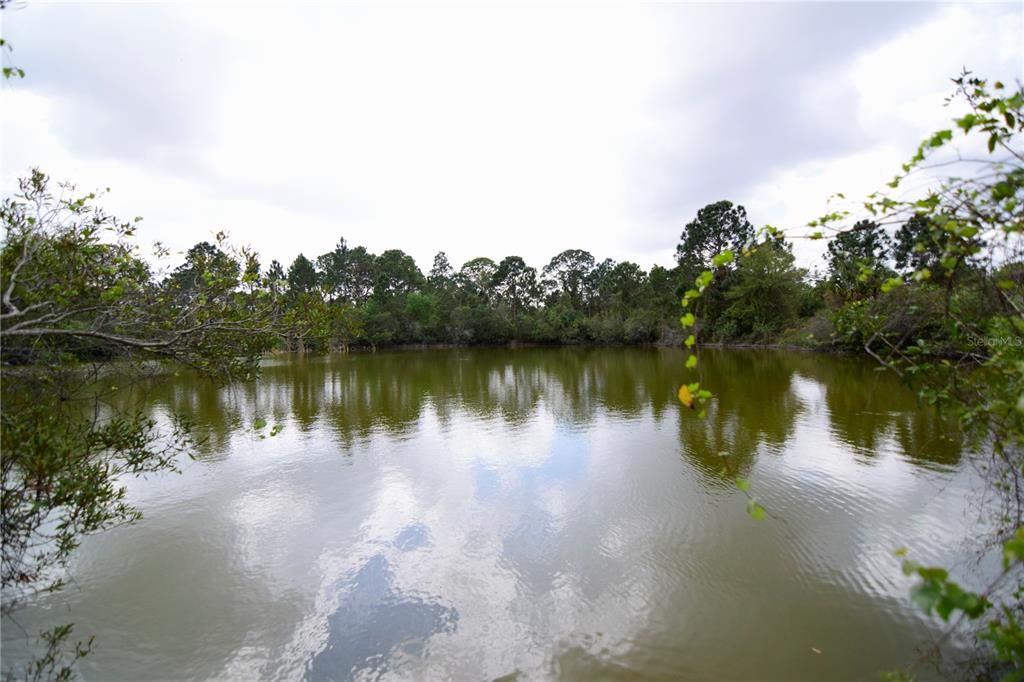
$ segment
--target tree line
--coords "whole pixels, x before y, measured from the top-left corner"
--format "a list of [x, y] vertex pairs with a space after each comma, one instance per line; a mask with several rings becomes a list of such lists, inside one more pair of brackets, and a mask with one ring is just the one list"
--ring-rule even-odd
[[425, 275], [411, 256], [398, 248], [374, 254], [341, 238], [334, 249], [311, 259], [300, 253], [287, 268], [275, 259], [263, 271], [254, 259], [241, 265], [219, 246], [205, 241], [190, 248], [183, 264], [168, 277], [165, 284], [186, 295], [205, 286], [204, 274], [213, 269], [223, 281], [237, 281], [247, 292], [264, 294], [280, 350], [322, 351], [401, 344], [502, 344], [510, 342], [547, 343], [650, 343], [671, 332], [678, 309], [676, 271], [656, 265], [649, 272], [632, 262], [599, 261], [586, 250], [572, 249], [557, 254], [540, 270], [527, 264], [521, 256], [508, 256], [497, 262], [487, 257], [472, 258], [456, 269], [443, 251], [437, 254]]
[[[539, 270], [519, 256], [471, 258], [456, 269], [443, 250], [425, 275], [410, 255], [397, 248], [377, 254], [340, 238], [335, 248], [312, 259], [301, 253], [286, 267], [275, 259], [264, 269], [254, 253], [231, 254], [222, 241], [197, 243], [185, 254], [185, 262], [157, 284], [182, 301], [193, 299], [217, 282], [223, 293], [238, 292], [250, 303], [258, 299], [274, 337], [271, 347], [286, 351], [317, 352], [407, 344], [503, 344], [511, 342], [546, 344], [680, 344], [679, 302], [714, 255], [727, 250], [739, 255], [715, 268], [701, 300], [701, 316], [694, 336], [697, 343], [793, 345], [858, 349], [863, 346], [862, 318], [869, 313], [888, 318], [889, 331], [942, 338], [943, 333], [927, 324], [945, 289], [978, 286], [989, 274], [981, 260], [966, 259], [939, 283], [923, 280], [917, 272], [942, 270], [943, 248], [925, 217], [912, 216], [896, 227], [865, 219], [828, 241], [825, 270], [798, 268], [791, 242], [778, 237], [757, 236], [744, 207], [723, 199], [701, 208], [680, 234], [675, 264], [645, 269], [630, 261], [599, 260], [587, 250], [569, 249], [554, 256]], [[998, 297], [979, 291], [970, 304], [985, 307], [998, 303]], [[898, 284], [909, 285], [900, 300], [879, 297]], [[1003, 263], [1003, 270], [1019, 277], [1019, 264]]]

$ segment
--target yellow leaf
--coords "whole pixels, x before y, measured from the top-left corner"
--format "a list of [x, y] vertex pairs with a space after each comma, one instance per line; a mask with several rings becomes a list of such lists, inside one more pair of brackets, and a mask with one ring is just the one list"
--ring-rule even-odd
[[678, 396], [681, 403], [689, 409], [694, 409], [694, 398], [688, 386], [684, 384], [679, 388]]

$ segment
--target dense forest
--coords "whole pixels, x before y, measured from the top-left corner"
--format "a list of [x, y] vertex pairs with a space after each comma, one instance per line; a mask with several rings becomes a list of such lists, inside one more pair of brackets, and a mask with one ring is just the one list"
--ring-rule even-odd
[[[740, 255], [734, 262], [720, 265], [703, 300], [698, 342], [772, 344], [861, 348], [864, 342], [851, 319], [874, 313], [887, 317], [889, 331], [917, 339], [922, 333], [941, 339], [942, 333], [931, 324], [943, 290], [982, 282], [983, 267], [965, 260], [953, 277], [939, 284], [911, 280], [911, 275], [923, 266], [938, 269], [943, 247], [929, 237], [929, 226], [918, 216], [889, 231], [877, 223], [863, 220], [828, 243], [826, 272], [798, 268], [791, 244], [772, 238], [756, 249], [757, 236], [743, 206], [724, 200], [703, 207], [681, 233], [675, 265], [645, 270], [634, 262], [599, 259], [584, 249], [563, 250], [539, 270], [515, 255], [496, 261], [483, 256], [471, 259], [456, 269], [442, 250], [425, 275], [411, 256], [396, 248], [376, 255], [341, 238], [334, 249], [312, 259], [300, 253], [287, 268], [275, 259], [264, 269], [254, 253], [234, 258], [218, 245], [202, 241], [187, 252], [184, 263], [159, 284], [181, 301], [200, 295], [209, 286], [211, 273], [222, 288], [244, 291], [250, 297], [262, 292], [269, 307], [278, 350], [323, 351], [402, 344], [502, 344], [512, 342], [546, 344], [681, 344], [680, 300], [713, 255], [728, 249]], [[911, 284], [899, 297], [875, 302], [880, 292], [891, 289], [897, 280]], [[984, 290], [972, 294], [977, 305], [988, 305]]]

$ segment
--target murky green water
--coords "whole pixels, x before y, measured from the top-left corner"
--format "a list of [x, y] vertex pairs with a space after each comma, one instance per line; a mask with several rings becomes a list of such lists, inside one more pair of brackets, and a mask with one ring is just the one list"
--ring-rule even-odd
[[[156, 415], [177, 411], [192, 416], [208, 443], [182, 474], [131, 482], [131, 498], [147, 515], [141, 523], [88, 539], [72, 565], [77, 584], [28, 608], [18, 620], [30, 632], [49, 622], [75, 621], [78, 634], [96, 634], [96, 650], [80, 667], [89, 679], [494, 679], [871, 679], [879, 670], [907, 664], [938, 627], [911, 606], [893, 549], [906, 545], [915, 559], [967, 566], [962, 547], [974, 518], [969, 505], [972, 476], [943, 425], [891, 377], [856, 359], [770, 351], [707, 352], [700, 378], [719, 395], [705, 420], [682, 408], [675, 396], [679, 383], [692, 380], [680, 351], [663, 349], [518, 349], [403, 352], [272, 360], [257, 385], [219, 389], [190, 376], [136, 389]], [[743, 475], [772, 516], [758, 523], [745, 514], [745, 499], [730, 480]], [[285, 425], [279, 436], [261, 440], [245, 427], [258, 417]], [[17, 656], [23, 635], [10, 625], [3, 631], [5, 655]]]

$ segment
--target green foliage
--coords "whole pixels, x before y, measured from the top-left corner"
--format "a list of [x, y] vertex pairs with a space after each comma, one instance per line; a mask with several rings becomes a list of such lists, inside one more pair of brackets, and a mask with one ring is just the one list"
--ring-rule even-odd
[[582, 312], [588, 308], [593, 298], [591, 288], [595, 266], [595, 258], [588, 252], [577, 249], [565, 250], [552, 258], [542, 271], [542, 278], [548, 291], [547, 302], [563, 302], [574, 310]]
[[[1018, 682], [1024, 678], [1024, 625], [1019, 606], [1015, 611], [1009, 604], [1003, 604], [1000, 608], [999, 617], [989, 621], [978, 637], [982, 640], [987, 642], [992, 646], [996, 660], [1006, 664], [1006, 671], [1002, 678], [1006, 682]], [[1019, 589], [1013, 594], [1019, 605], [1024, 594]]]
[[[684, 327], [696, 329], [692, 340], [727, 343], [776, 343], [790, 327], [796, 325], [799, 317], [812, 316], [821, 305], [821, 298], [804, 270], [795, 267], [791, 251], [775, 228], [764, 228], [762, 242], [756, 240], [743, 207], [725, 201], [705, 206], [688, 226], [677, 249], [678, 269], [688, 285], [681, 291], [681, 303], [688, 313], [680, 320]], [[702, 270], [705, 263], [711, 267]]]
[[933, 353], [952, 352], [954, 330], [948, 320], [944, 320], [944, 312], [948, 303], [952, 312], [958, 312], [966, 308], [977, 312], [985, 302], [977, 299], [978, 289], [961, 289], [950, 299], [942, 287], [913, 282], [879, 292], [875, 297], [850, 301], [831, 312], [833, 328], [830, 344], [852, 351], [863, 351], [866, 346], [873, 350], [894, 347], [901, 348], [918, 339], [928, 339]]
[[724, 294], [728, 305], [723, 314], [723, 318], [729, 325], [727, 338], [748, 340], [758, 342], [772, 342], [797, 321], [799, 303], [810, 287], [806, 282], [806, 272], [794, 266], [794, 258], [790, 248], [772, 240], [763, 243], [745, 253], [740, 259], [730, 287]]
[[[4, 65], [2, 68], [2, 75], [5, 80], [15, 77], [24, 78], [25, 74], [24, 70], [18, 67]], [[13, 52], [13, 47], [4, 39], [0, 37], [0, 55], [4, 55], [8, 52]], [[0, 2], [0, 9], [6, 8], [7, 2]]]
[[[635, 344], [684, 341], [673, 330], [679, 296], [694, 296], [698, 291], [682, 292], [682, 270], [654, 266], [649, 273], [633, 262], [598, 261], [587, 251], [567, 250], [554, 257], [540, 274], [519, 256], [508, 256], [497, 263], [483, 256], [469, 260], [456, 272], [443, 251], [437, 254], [429, 274], [424, 278], [411, 257], [397, 249], [374, 255], [361, 246], [351, 247], [343, 237], [332, 250], [312, 260], [300, 254], [286, 271], [275, 259], [262, 277], [258, 259], [248, 253], [240, 271], [230, 269], [231, 257], [217, 246], [204, 242], [189, 249], [185, 263], [172, 274], [175, 292], [185, 299], [193, 293], [196, 271], [219, 271], [220, 295], [229, 295], [240, 285], [253, 300], [269, 304], [278, 349], [301, 352], [322, 352], [401, 344], [503, 344], [511, 342], [550, 344]], [[745, 257], [725, 255], [719, 260], [719, 273], [732, 272], [731, 262]], [[700, 287], [708, 288], [716, 274], [709, 270], [702, 277]], [[715, 282], [720, 299], [728, 291], [727, 283]], [[767, 338], [771, 331], [759, 326], [759, 340]]]
[[489, 288], [493, 294], [493, 298], [496, 304], [507, 309], [507, 313], [515, 324], [523, 311], [531, 306], [539, 294], [536, 269], [526, 265], [523, 259], [517, 256], [509, 256], [502, 260], [492, 275]]
[[[63, 587], [63, 568], [84, 535], [138, 520], [140, 513], [125, 500], [125, 478], [171, 470], [194, 446], [188, 425], [172, 417], [162, 423], [113, 406], [110, 395], [129, 388], [136, 379], [185, 365], [222, 380], [252, 377], [262, 354], [272, 341], [267, 302], [252, 280], [243, 286], [241, 272], [252, 272], [251, 252], [229, 253], [221, 235], [216, 244], [202, 243], [188, 252], [184, 264], [160, 282], [137, 254], [132, 239], [137, 221], [121, 222], [96, 206], [94, 194], [79, 195], [67, 184], [54, 196], [49, 179], [37, 170], [19, 184], [19, 192], [0, 203], [3, 239], [0, 245], [0, 361], [2, 368], [0, 427], [2, 486], [0, 529], [3, 550], [0, 572], [4, 597], [1, 615], [9, 617], [26, 596]], [[23, 674], [28, 677], [67, 679], [73, 662], [88, 651], [87, 643], [70, 646], [70, 625], [43, 633], [44, 651]]]
[[[1017, 529], [1014, 535], [1003, 543], [1004, 571], [988, 591], [994, 593], [997, 587], [1008, 578], [1018, 576], [1018, 583], [1011, 596], [1012, 601], [999, 605], [994, 616], [990, 615], [994, 605], [986, 595], [966, 590], [950, 579], [946, 570], [940, 567], [926, 567], [909, 560], [903, 562], [903, 574], [920, 579], [911, 590], [911, 598], [917, 606], [927, 613], [934, 613], [947, 623], [957, 613], [970, 620], [984, 623], [977, 635], [978, 639], [990, 645], [994, 665], [988, 666], [990, 671], [1004, 680], [1020, 680], [1024, 674], [1024, 633], [1021, 600], [1024, 590], [1019, 581], [1019, 573], [1024, 561], [1024, 527]], [[888, 674], [903, 676], [882, 679], [913, 679], [911, 669]]]
[[375, 279], [373, 291], [374, 298], [383, 303], [393, 303], [420, 289], [425, 281], [422, 274], [412, 257], [400, 250], [393, 249], [385, 251], [377, 257], [375, 264]]
[[839, 233], [828, 244], [828, 281], [833, 293], [842, 298], [861, 298], [876, 294], [887, 277], [885, 268], [890, 252], [889, 239], [876, 221], [863, 220], [856, 223], [850, 230]]
[[313, 293], [318, 288], [320, 281], [320, 275], [310, 260], [300, 253], [288, 269], [287, 278], [289, 292], [294, 298]]
[[488, 257], [478, 257], [466, 262], [460, 269], [458, 277], [458, 286], [464, 299], [471, 299], [475, 302], [482, 302], [486, 303], [489, 299], [491, 282], [497, 267], [496, 263]]
[[945, 569], [934, 567], [924, 567], [912, 561], [904, 561], [903, 570], [905, 575], [914, 575], [920, 578], [920, 582], [911, 590], [911, 598], [917, 606], [927, 613], [934, 612], [946, 622], [955, 610], [960, 610], [972, 618], [978, 618], [990, 605], [987, 599], [964, 589], [956, 583], [948, 579], [948, 573]]
[[44, 680], [56, 682], [65, 682], [74, 678], [74, 664], [91, 652], [94, 638], [90, 637], [86, 642], [70, 642], [74, 627], [70, 624], [62, 624], [42, 632], [41, 639], [45, 647], [40, 655], [30, 662], [24, 671], [24, 678], [37, 682]]
[[[982, 135], [991, 159], [975, 159], [968, 176], [929, 177], [930, 185], [921, 197], [874, 192], [862, 206], [871, 217], [841, 228], [850, 211], [833, 211], [810, 222], [812, 240], [825, 238], [824, 228], [836, 230], [829, 242], [828, 300], [838, 343], [866, 351], [913, 386], [923, 402], [954, 416], [994, 495], [996, 530], [989, 543], [1003, 546], [1004, 572], [984, 593], [973, 593], [950, 580], [946, 569], [904, 562], [904, 572], [919, 579], [910, 596], [920, 608], [949, 622], [954, 613], [983, 624], [976, 632], [979, 643], [987, 643], [992, 670], [1008, 680], [1024, 679], [1024, 631], [1021, 627], [1023, 586], [1021, 560], [1024, 555], [1024, 276], [1024, 249], [1020, 240], [1024, 225], [1024, 156], [1019, 137], [1024, 130], [1024, 88], [1005, 94], [1005, 86], [965, 74], [953, 81], [970, 111], [953, 122], [964, 135]], [[694, 273], [709, 262], [713, 268], [693, 277], [697, 288], [687, 291], [681, 302], [687, 309], [699, 308], [700, 315], [689, 312], [680, 320], [686, 329], [714, 323], [722, 308], [714, 295], [723, 290], [738, 303], [754, 296], [772, 281], [771, 271], [756, 266], [759, 248], [745, 254], [752, 266], [748, 283], [740, 272], [721, 277], [722, 266], [732, 259], [723, 240], [697, 239], [703, 220], [697, 220], [689, 238], [676, 252]], [[956, 141], [953, 128], [928, 137], [887, 187], [896, 190], [931, 157]], [[767, 513], [749, 493], [750, 481], [737, 478], [736, 485], [748, 498], [748, 513], [759, 519]], [[695, 384], [681, 386], [679, 397], [684, 406], [693, 409]], [[738, 307], [725, 321], [728, 325], [757, 314]], [[884, 673], [883, 680], [912, 680], [912, 670]], [[782, 232], [769, 226], [762, 230], [770, 244], [783, 241]], [[1013, 584], [1009, 599], [999, 587], [1006, 582]], [[900, 225], [891, 239], [883, 225]], [[936, 164], [927, 170], [955, 164], [955, 160]], [[710, 248], [696, 249], [693, 243], [706, 242]], [[899, 274], [889, 267], [891, 255]], [[790, 278], [779, 292], [794, 285]]]
[[913, 215], [895, 233], [892, 248], [892, 253], [897, 270], [904, 274], [925, 270], [938, 272], [941, 266], [943, 247], [942, 243], [934, 236], [934, 230], [927, 217], [920, 215]]
[[692, 270], [700, 269], [702, 263], [708, 263], [717, 258], [721, 261], [713, 264], [717, 267], [723, 266], [733, 259], [725, 253], [741, 253], [754, 236], [754, 229], [747, 217], [745, 207], [723, 200], [706, 206], [699, 210], [695, 219], [687, 224], [682, 234], [676, 252], [677, 263]]

